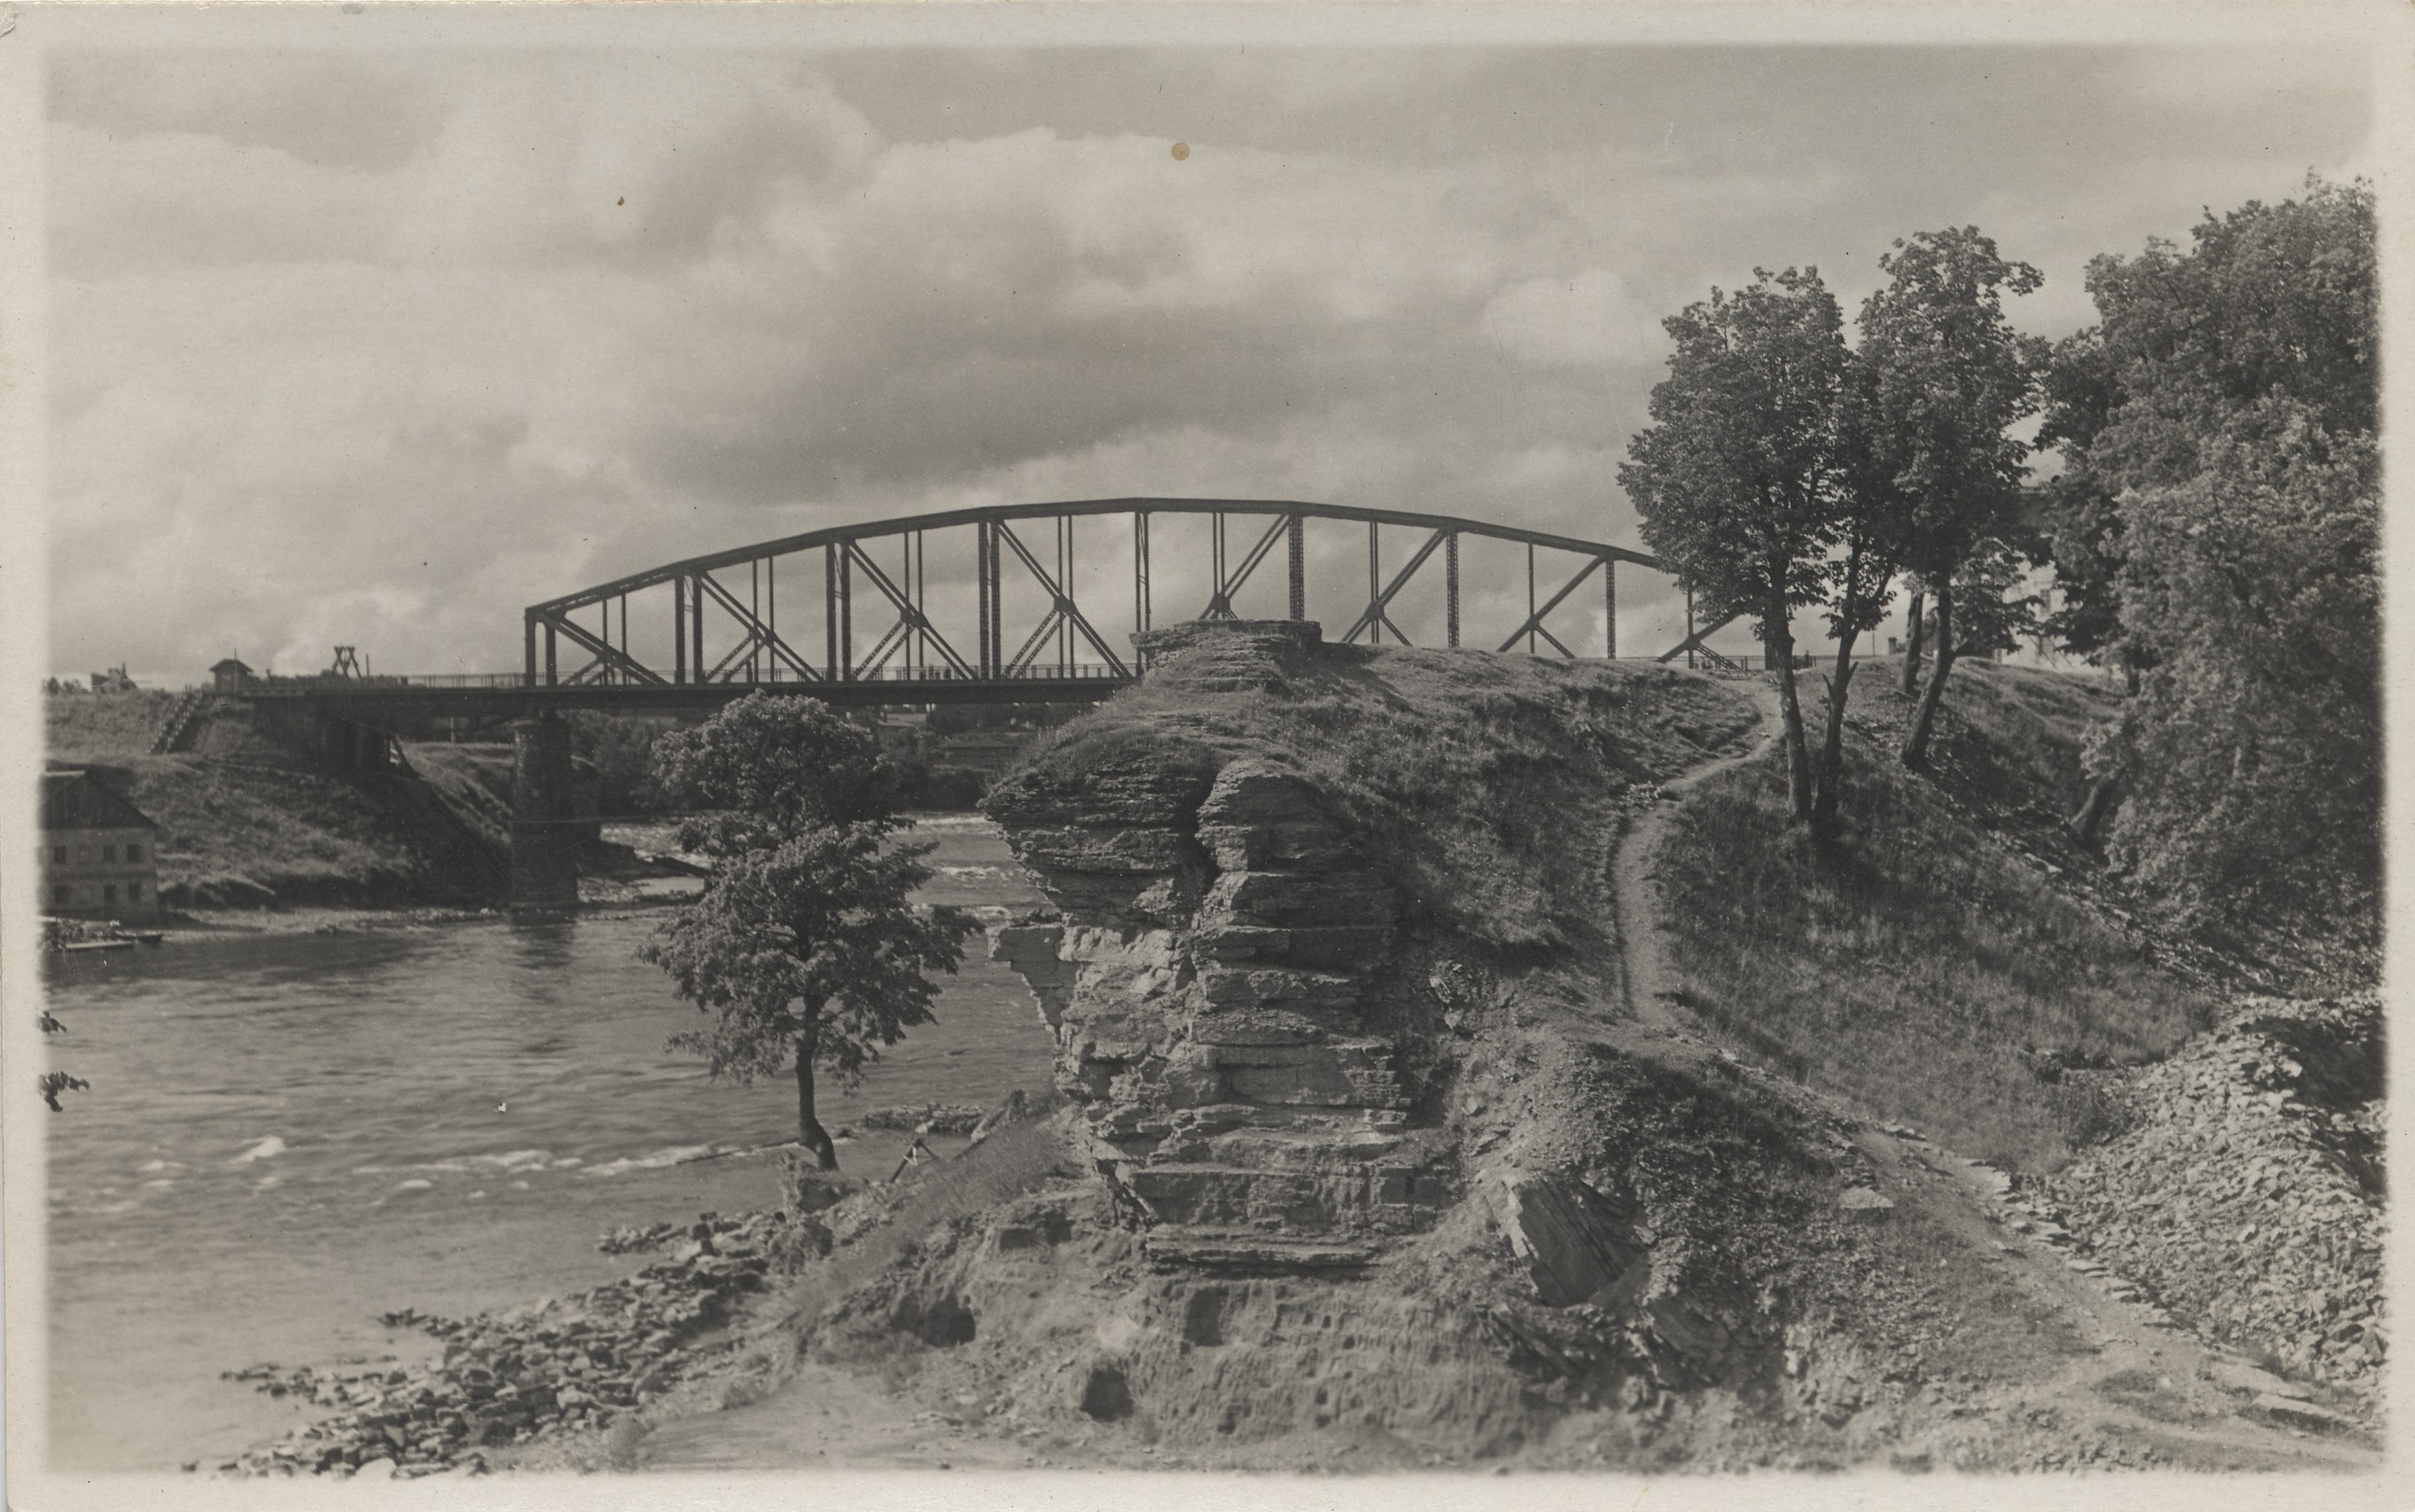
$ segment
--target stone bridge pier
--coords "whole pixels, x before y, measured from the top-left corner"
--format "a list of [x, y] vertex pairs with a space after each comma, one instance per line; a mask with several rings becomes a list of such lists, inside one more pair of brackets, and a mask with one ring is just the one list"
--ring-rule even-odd
[[589, 828], [577, 812], [569, 727], [557, 713], [548, 711], [513, 726], [515, 751], [508, 903], [515, 908], [563, 908], [575, 906], [578, 900], [577, 852]]

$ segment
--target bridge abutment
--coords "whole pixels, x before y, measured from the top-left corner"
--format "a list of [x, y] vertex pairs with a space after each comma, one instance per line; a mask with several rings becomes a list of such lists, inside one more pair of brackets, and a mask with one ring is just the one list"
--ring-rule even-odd
[[548, 711], [513, 726], [515, 750], [509, 893], [508, 903], [515, 907], [572, 907], [578, 902], [577, 852], [584, 831], [576, 806], [569, 727], [558, 714]]

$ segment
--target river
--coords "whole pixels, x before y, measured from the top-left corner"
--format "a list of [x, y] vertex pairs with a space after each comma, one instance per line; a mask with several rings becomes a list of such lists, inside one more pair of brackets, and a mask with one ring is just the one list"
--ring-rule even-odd
[[[397, 1308], [456, 1317], [592, 1286], [634, 1270], [647, 1257], [599, 1254], [595, 1240], [609, 1227], [772, 1205], [779, 1194], [771, 1155], [735, 1152], [794, 1138], [794, 1084], [785, 1077], [745, 1087], [709, 1082], [698, 1060], [666, 1052], [664, 1040], [697, 1016], [635, 952], [664, 917], [658, 909], [337, 933], [182, 937], [162, 948], [73, 956], [51, 972], [49, 1006], [69, 1027], [52, 1046], [52, 1064], [93, 1084], [48, 1119], [49, 1469], [65, 1474], [206, 1467], [292, 1424], [300, 1409], [219, 1376], [258, 1361], [289, 1365], [433, 1355], [433, 1341], [375, 1322]], [[887, 1052], [854, 1092], [825, 1086], [820, 1115], [833, 1129], [880, 1105], [938, 1101], [993, 1105], [1010, 1089], [1045, 1086], [1052, 1046], [1020, 979], [986, 962], [977, 936], [927, 1025]], [[926, 816], [916, 834], [939, 843], [924, 900], [990, 909], [1031, 906], [1040, 897], [984, 819]], [[840, 1149], [849, 1172], [884, 1177], [901, 1155], [905, 1136], [868, 1130]]]

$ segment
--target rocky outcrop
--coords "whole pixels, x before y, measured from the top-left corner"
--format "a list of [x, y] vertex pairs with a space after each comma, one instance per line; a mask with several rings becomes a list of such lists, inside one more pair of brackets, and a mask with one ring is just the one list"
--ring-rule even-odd
[[[991, 954], [1025, 976], [1058, 1042], [1058, 1086], [1078, 1108], [1096, 1160], [1148, 1232], [1153, 1255], [1205, 1265], [1338, 1265], [1368, 1258], [1372, 1238], [1420, 1227], [1452, 1184], [1409, 1127], [1412, 1094], [1399, 1069], [1402, 1026], [1380, 990], [1392, 965], [1400, 898], [1316, 786], [1275, 756], [1220, 753], [1146, 732], [1018, 773], [985, 802], [1058, 912], [995, 929]], [[1212, 681], [1238, 684], [1307, 651], [1314, 626], [1242, 624], [1166, 634], [1145, 646], [1154, 664], [1205, 655]]]

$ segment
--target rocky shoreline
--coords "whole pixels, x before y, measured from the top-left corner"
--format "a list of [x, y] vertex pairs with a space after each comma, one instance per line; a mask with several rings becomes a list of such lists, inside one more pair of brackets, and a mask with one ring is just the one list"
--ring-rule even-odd
[[568, 1297], [545, 1299], [506, 1312], [457, 1321], [407, 1311], [384, 1315], [387, 1325], [415, 1327], [445, 1342], [442, 1361], [423, 1366], [382, 1364], [352, 1369], [283, 1368], [263, 1364], [224, 1374], [276, 1396], [297, 1396], [331, 1412], [271, 1445], [245, 1452], [215, 1466], [220, 1475], [389, 1478], [486, 1472], [491, 1452], [608, 1428], [724, 1361], [729, 1343], [716, 1337], [745, 1299], [830, 1245], [828, 1229], [789, 1210], [730, 1217], [709, 1213], [673, 1232], [615, 1231], [598, 1247], [614, 1253], [670, 1242], [671, 1253], [630, 1277]]

